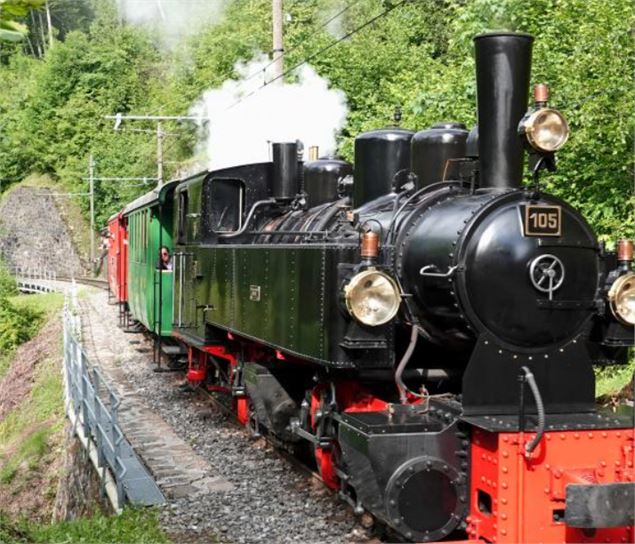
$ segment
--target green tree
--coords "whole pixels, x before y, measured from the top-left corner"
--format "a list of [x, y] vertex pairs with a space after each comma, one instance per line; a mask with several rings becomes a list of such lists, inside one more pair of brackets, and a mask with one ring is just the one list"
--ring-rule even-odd
[[46, 0], [0, 0], [0, 40], [15, 41], [19, 41], [23, 39], [27, 32], [27, 26], [17, 21], [16, 18], [22, 18], [27, 16], [30, 10], [42, 6]]
[[[340, 153], [352, 160], [354, 137], [361, 131], [391, 124], [394, 107], [400, 105], [403, 112], [402, 126], [419, 130], [442, 120], [459, 120], [470, 126], [476, 123], [476, 96], [472, 38], [480, 32], [496, 29], [528, 31], [535, 35], [533, 81], [545, 81], [552, 89], [552, 104], [563, 111], [571, 126], [571, 138], [559, 155], [559, 173], [544, 177], [545, 188], [578, 206], [605, 239], [633, 235], [632, 204], [634, 86], [633, 8], [630, 0], [534, 0], [420, 0], [404, 3], [360, 30], [356, 30], [398, 2], [371, 0], [346, 4], [338, 0], [307, 0], [287, 3], [285, 30], [286, 66], [290, 67], [309, 57], [317, 72], [346, 93], [350, 113], [339, 139]], [[113, 175], [154, 175], [155, 141], [152, 134], [133, 132], [129, 129], [153, 129], [153, 124], [123, 127], [129, 132], [115, 133], [103, 116], [117, 112], [185, 114], [203, 92], [236, 75], [233, 66], [271, 48], [270, 0], [231, 0], [220, 23], [202, 29], [174, 51], [161, 51], [150, 29], [122, 26], [114, 0], [49, 0], [56, 37], [60, 39], [40, 62], [21, 52], [22, 45], [8, 51], [5, 65], [0, 65], [0, 178], [18, 179], [33, 171], [48, 172], [68, 189], [85, 192], [88, 154], [95, 154], [98, 172]], [[148, 188], [106, 185], [97, 187], [97, 210], [100, 223], [120, 206]], [[169, 177], [192, 153], [196, 140], [192, 130], [175, 127], [165, 146]], [[345, 11], [327, 26], [324, 21], [347, 7]]]

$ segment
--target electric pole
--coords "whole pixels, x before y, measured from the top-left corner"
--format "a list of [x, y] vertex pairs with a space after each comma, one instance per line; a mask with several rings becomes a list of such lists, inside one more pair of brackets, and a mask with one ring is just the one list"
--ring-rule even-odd
[[282, 75], [284, 72], [283, 57], [284, 53], [283, 40], [283, 0], [272, 0], [273, 41], [272, 61], [273, 59], [272, 81], [278, 85], [282, 85]]
[[89, 184], [90, 206], [90, 247], [91, 267], [95, 261], [95, 238], [94, 234], [95, 228], [94, 196], [94, 158], [92, 154], [89, 155]]
[[162, 121], [177, 121], [175, 122], [189, 121], [200, 122], [209, 120], [209, 118], [204, 116], [180, 116], [150, 115], [124, 115], [119, 113], [112, 115], [105, 116], [106, 119], [115, 120], [114, 130], [118, 130], [123, 121], [151, 121], [156, 122], [157, 154], [157, 177], [158, 187], [164, 183], [164, 168], [163, 145], [163, 141], [166, 135], [162, 128]]

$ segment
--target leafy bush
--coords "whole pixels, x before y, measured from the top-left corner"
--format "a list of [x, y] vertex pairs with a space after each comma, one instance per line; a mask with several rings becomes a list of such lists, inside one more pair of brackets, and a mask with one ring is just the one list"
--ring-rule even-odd
[[0, 372], [3, 366], [2, 362], [10, 352], [24, 342], [29, 340], [38, 330], [42, 320], [42, 316], [40, 312], [34, 309], [24, 308], [18, 308], [11, 302], [10, 298], [17, 293], [15, 281], [0, 261]]
[[4, 299], [9, 296], [17, 295], [17, 288], [16, 284], [15, 279], [3, 265], [0, 261], [0, 299]]
[[40, 322], [40, 315], [32, 311], [19, 310], [5, 298], [0, 300], [0, 357], [28, 340], [37, 332]]

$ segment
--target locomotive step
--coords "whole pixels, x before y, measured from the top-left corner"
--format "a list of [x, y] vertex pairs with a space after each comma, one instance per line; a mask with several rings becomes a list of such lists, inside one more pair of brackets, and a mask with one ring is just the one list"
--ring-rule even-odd
[[188, 351], [183, 347], [179, 345], [165, 345], [165, 344], [161, 346], [161, 351], [166, 355], [171, 357], [186, 356]]

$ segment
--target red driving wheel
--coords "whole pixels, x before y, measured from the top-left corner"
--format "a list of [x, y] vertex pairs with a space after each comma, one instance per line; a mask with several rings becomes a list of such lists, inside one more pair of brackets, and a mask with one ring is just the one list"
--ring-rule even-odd
[[[314, 454], [318, 470], [325, 484], [330, 488], [336, 490], [340, 490], [340, 482], [335, 470], [335, 464], [339, 461], [340, 455], [339, 445], [333, 439], [329, 448], [314, 447]], [[318, 423], [317, 418], [317, 413], [323, 409], [323, 394], [326, 388], [322, 385], [319, 385], [311, 391], [310, 414], [311, 428], [315, 431]]]
[[314, 451], [315, 457], [318, 469], [324, 483], [330, 488], [334, 490], [340, 490], [340, 481], [335, 471], [335, 466], [340, 457], [339, 446], [334, 442], [331, 447], [327, 449], [315, 446]]

